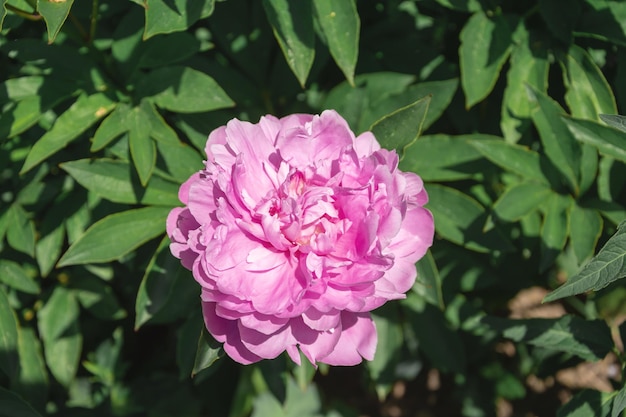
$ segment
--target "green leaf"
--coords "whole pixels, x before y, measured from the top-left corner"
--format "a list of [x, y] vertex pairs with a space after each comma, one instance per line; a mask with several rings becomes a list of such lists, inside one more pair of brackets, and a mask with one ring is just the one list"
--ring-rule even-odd
[[147, 100], [143, 100], [139, 106], [149, 121], [150, 130], [150, 136], [158, 141], [168, 145], [181, 145], [177, 134], [172, 127], [167, 124], [167, 123], [156, 109], [153, 104]]
[[570, 242], [580, 265], [594, 254], [596, 245], [603, 228], [603, 223], [601, 215], [597, 210], [582, 208], [575, 203], [571, 206], [570, 213], [570, 221], [572, 226], [570, 229]]
[[60, 1], [48, 0], [37, 0], [37, 11], [43, 18], [46, 24], [48, 35], [48, 43], [52, 44], [56, 38], [60, 30], [68, 16], [74, 0], [64, 0]]
[[404, 340], [404, 334], [397, 307], [389, 304], [376, 309], [372, 314], [376, 327], [378, 336], [378, 342], [375, 355], [373, 360], [367, 363], [367, 367], [370, 376], [376, 385], [377, 390], [379, 397], [386, 397], [396, 379], [395, 370], [400, 360], [400, 355]]
[[57, 381], [67, 388], [74, 379], [77, 371], [82, 347], [82, 337], [78, 324], [79, 308], [74, 294], [63, 287], [56, 286], [51, 296], [38, 313], [38, 327], [44, 346], [44, 354], [50, 371]]
[[474, 199], [453, 188], [432, 184], [428, 187], [429, 199], [428, 208], [432, 211], [435, 221], [435, 230], [443, 237], [452, 242], [479, 252], [506, 251], [513, 249], [510, 243], [495, 229], [485, 232], [483, 227], [487, 219], [487, 214], [484, 207]]
[[146, 127], [151, 123], [149, 116], [140, 107], [136, 107], [130, 113], [127, 119], [129, 130], [129, 144], [131, 157], [138, 174], [142, 186], [146, 186], [153, 172], [156, 162], [156, 147], [153, 141], [149, 135], [149, 131]]
[[517, 33], [521, 39], [511, 51], [510, 67], [507, 73], [507, 82], [504, 92], [500, 126], [506, 141], [513, 143], [520, 139], [525, 130], [529, 127], [531, 111], [534, 106], [529, 99], [525, 84], [531, 85], [543, 93], [547, 90], [549, 65], [548, 58], [548, 51], [544, 42], [535, 38], [534, 33], [530, 33], [523, 24], [518, 27]]
[[65, 198], [56, 199], [52, 208], [48, 211], [44, 217], [40, 227], [40, 237], [35, 246], [35, 255], [40, 271], [42, 277], [46, 277], [50, 272], [61, 255], [62, 247], [64, 243], [65, 233], [64, 223], [58, 220], [64, 218], [67, 211], [66, 201], [69, 194], [65, 194]]
[[608, 417], [612, 407], [613, 399], [615, 394], [613, 393], [602, 392], [589, 389], [585, 389], [574, 396], [572, 399], [557, 410], [556, 417], [586, 417], [590, 416], [603, 417]]
[[530, 180], [534, 180], [544, 184], [549, 184], [550, 182], [545, 174], [540, 155], [536, 152], [520, 145], [511, 144], [501, 140], [481, 140], [470, 142], [482, 155], [501, 168], [519, 175], [524, 178]]
[[612, 409], [611, 417], [619, 417], [621, 413], [626, 407], [626, 384], [618, 392], [614, 399]]
[[78, 137], [92, 125], [107, 114], [115, 107], [115, 103], [102, 93], [97, 93], [91, 96], [81, 95], [73, 105], [57, 119], [52, 129], [45, 133], [34, 145], [28, 155], [19, 174], [24, 174], [43, 161], [66, 146]]
[[163, 34], [186, 30], [197, 21], [210, 16], [213, 12], [215, 4], [215, 0], [198, 0], [191, 2], [184, 0], [150, 0], [149, 7], [145, 7], [145, 28], [143, 38], [147, 39], [157, 34]]
[[548, 268], [564, 248], [570, 228], [569, 209], [572, 203], [571, 197], [552, 193], [543, 206], [545, 210], [541, 231], [541, 257], [540, 270], [543, 271]]
[[431, 304], [438, 307], [443, 310], [445, 307], [443, 299], [441, 278], [431, 251], [428, 251], [424, 257], [417, 262], [416, 266], [418, 274], [416, 282], [412, 288], [414, 292], [422, 297]]
[[315, 52], [315, 40], [313, 26], [311, 0], [263, 0], [263, 6], [276, 38], [287, 62], [300, 84], [304, 88], [307, 77], [313, 64]]
[[40, 292], [40, 288], [37, 282], [32, 278], [28, 274], [18, 263], [10, 260], [0, 259], [0, 281], [9, 286], [19, 291], [30, 294], [37, 294]]
[[404, 157], [399, 164], [400, 170], [417, 172], [424, 181], [451, 181], [470, 178], [474, 178], [482, 172], [482, 156], [473, 145], [471, 140], [489, 140], [494, 136], [484, 135], [467, 135], [451, 136], [450, 135], [423, 135], [416, 142], [405, 151]]
[[120, 103], [102, 122], [97, 129], [92, 140], [91, 151], [94, 152], [101, 150], [112, 141], [128, 130], [128, 125], [127, 120], [131, 112], [130, 106], [124, 103]]
[[2, 30], [4, 19], [7, 13], [6, 10], [6, 1], [8, 0], [2, 0], [0, 6], [1, 6], [0, 11], [0, 30]]
[[3, 288], [0, 285], [0, 327], [2, 330], [0, 333], [0, 368], [12, 381], [16, 379], [19, 371], [18, 364], [18, 322], [14, 312], [9, 303], [9, 300]]
[[560, 59], [563, 70], [564, 83], [567, 89], [565, 99], [572, 115], [577, 118], [598, 121], [600, 113], [611, 114], [617, 113], [616, 101], [610, 86], [601, 71], [586, 51], [577, 45], [572, 45], [566, 55]]
[[102, 320], [118, 320], [127, 316], [126, 312], [121, 306], [111, 287], [98, 278], [89, 274], [85, 274], [71, 281], [69, 286], [73, 291], [80, 305], [96, 317]]
[[46, 100], [41, 96], [31, 96], [23, 99], [4, 108], [0, 117], [0, 133], [2, 137], [11, 138], [27, 130], [40, 120], [43, 115], [51, 108], [67, 99], [71, 92], [55, 92], [53, 98]]
[[583, 10], [577, 29], [577, 35], [587, 36], [615, 43], [622, 46], [626, 46], [626, 5], [621, 2], [601, 0], [586, 0], [583, 4]]
[[523, 182], [507, 188], [494, 204], [493, 209], [499, 219], [510, 222], [514, 222], [519, 220], [532, 212], [537, 210], [542, 203], [553, 194], [551, 189], [542, 184], [536, 183]]
[[626, 132], [626, 116], [619, 115], [605, 114], [600, 114], [599, 116], [602, 121], [606, 123], [606, 124], [623, 132]]
[[382, 147], [388, 149], [396, 149], [402, 159], [406, 150], [419, 138], [431, 98], [427, 96], [382, 118], [373, 124], [370, 129], [377, 139]]
[[464, 373], [467, 365], [467, 360], [463, 342], [458, 332], [454, 331], [450, 326], [441, 310], [433, 305], [424, 302], [415, 294], [409, 293], [406, 299], [401, 302], [408, 308], [403, 309], [407, 315], [409, 324], [417, 336], [419, 347], [430, 361], [434, 367], [444, 372]]
[[126, 204], [138, 204], [172, 206], [180, 204], [178, 197], [178, 185], [163, 179], [157, 175], [153, 175], [144, 189], [133, 174], [132, 168], [128, 162], [124, 161], [105, 159], [81, 159], [60, 164], [61, 168], [67, 172], [80, 184], [91, 192], [112, 202]]
[[16, 394], [0, 386], [0, 408], [3, 412], [3, 417], [43, 417], [38, 412], [33, 409], [31, 405], [26, 402]]
[[[173, 144], [161, 142], [157, 142], [157, 148], [166, 165], [169, 172], [178, 183], [182, 183], [187, 180], [190, 176], [196, 173], [204, 167], [203, 158], [195, 149], [185, 144], [180, 142]], [[182, 165], [180, 161], [186, 161]]]
[[581, 146], [581, 155], [580, 178], [580, 196], [584, 195], [594, 184], [596, 182], [596, 178], [598, 174], [598, 167], [599, 163], [598, 159], [598, 151], [594, 146], [583, 143]]
[[332, 57], [345, 76], [350, 84], [354, 86], [354, 74], [357, 62], [359, 49], [360, 21], [355, 1], [353, 0], [313, 0], [313, 5], [315, 9], [317, 22], [319, 23]]
[[483, 10], [482, 0], [436, 0], [436, 2], [450, 9], [465, 12], [475, 12]]
[[233, 102], [213, 78], [201, 72], [188, 67], [171, 66], [157, 69], [142, 77], [138, 85], [137, 90], [139, 97], [149, 98], [159, 107], [176, 112], [186, 113], [203, 112], [234, 106]]
[[576, 274], [560, 287], [549, 294], [544, 298], [544, 302], [548, 302], [589, 291], [597, 291], [605, 287], [616, 280], [626, 277], [626, 222], [622, 222], [617, 231], [606, 243], [597, 255]]
[[48, 391], [48, 372], [43, 357], [41, 343], [33, 329], [24, 327], [19, 329], [18, 341], [20, 370], [19, 377], [14, 389], [25, 399], [29, 401], [34, 407], [41, 410], [45, 409]]
[[147, 207], [134, 209], [109, 215], [95, 223], [76, 241], [69, 248], [59, 261], [58, 267], [79, 264], [107, 262], [118, 259], [150, 240], [162, 234], [165, 228], [165, 220], [170, 210], [166, 207]]
[[502, 333], [504, 337], [513, 341], [526, 343], [553, 351], [572, 354], [588, 361], [597, 361], [602, 359], [614, 348], [609, 328], [603, 320], [585, 320], [577, 316], [567, 315], [562, 317], [553, 319], [505, 319], [493, 317], [484, 318], [483, 321], [494, 329]]
[[7, 216], [8, 218], [8, 224], [6, 234], [9, 245], [14, 249], [30, 256], [34, 256], [35, 248], [35, 229], [33, 221], [28, 218], [28, 215], [24, 209], [18, 204], [13, 204], [9, 209]]
[[571, 44], [572, 38], [572, 33], [580, 16], [581, 10], [581, 6], [580, 2], [576, 1], [569, 3], [569, 7], [564, 8], [559, 6], [559, 4], [550, 0], [539, 0], [539, 11], [548, 28], [556, 37], [567, 45]]
[[203, 326], [197, 341], [197, 349], [195, 353], [195, 357], [191, 374], [192, 377], [207, 369], [216, 363], [224, 354], [223, 350], [220, 343], [216, 342]]
[[459, 54], [461, 77], [461, 83], [466, 99], [465, 107], [468, 109], [485, 98], [492, 90], [499, 76], [500, 71], [511, 51], [512, 39], [512, 29], [517, 25], [511, 25], [506, 16], [498, 15], [491, 18], [481, 11], [472, 15], [461, 31], [460, 36], [461, 44], [459, 50]]
[[585, 120], [563, 117], [562, 119], [573, 135], [578, 141], [592, 145], [598, 148], [599, 152], [617, 159], [626, 163], [626, 133], [610, 127], [604, 126], [594, 122]]
[[180, 264], [179, 260], [172, 256], [169, 250], [169, 238], [165, 237], [160, 244], [147, 266], [138, 291], [135, 306], [135, 328], [136, 330], [149, 321], [165, 307], [170, 298], [176, 281], [181, 274], [185, 271]]
[[538, 105], [532, 114], [532, 119], [539, 133], [540, 137], [545, 153], [566, 180], [571, 190], [577, 194], [579, 190], [578, 178], [579, 174], [581, 154], [580, 145], [576, 141], [561, 118], [565, 113], [559, 104], [543, 93], [536, 90], [529, 86], [528, 91], [536, 101]]

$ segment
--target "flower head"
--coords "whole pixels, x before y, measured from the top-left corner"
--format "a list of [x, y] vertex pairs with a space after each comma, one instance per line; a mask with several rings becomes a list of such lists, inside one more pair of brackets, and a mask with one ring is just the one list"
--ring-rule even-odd
[[399, 171], [397, 153], [382, 149], [371, 132], [355, 136], [344, 119], [333, 111], [325, 111], [320, 115], [296, 114], [279, 119], [272, 116], [263, 116], [257, 125], [233, 119], [210, 134], [205, 148], [207, 159], [204, 169], [190, 177], [180, 188], [179, 197], [185, 207], [173, 208], [166, 223], [172, 252], [190, 270], [202, 289], [201, 296], [206, 327], [234, 360], [245, 364], [276, 357], [285, 351], [297, 363], [301, 363], [298, 349], [314, 364], [353, 365], [374, 357], [377, 340], [376, 328], [369, 312], [389, 300], [403, 298], [416, 279], [415, 262], [422, 257], [432, 243], [434, 226], [431, 213], [423, 207], [428, 198], [419, 175]]

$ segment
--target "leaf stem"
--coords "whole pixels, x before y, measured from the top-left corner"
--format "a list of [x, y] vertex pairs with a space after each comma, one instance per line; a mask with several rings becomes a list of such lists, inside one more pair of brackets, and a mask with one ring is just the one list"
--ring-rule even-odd
[[34, 11], [32, 12], [28, 12], [18, 8], [10, 4], [6, 3], [4, 6], [6, 9], [28, 20], [34, 21], [38, 21], [42, 19], [42, 16], [38, 13]]
[[90, 22], [89, 40], [90, 44], [94, 40], [96, 31], [97, 24], [98, 12], [99, 0], [92, 0], [92, 8]]

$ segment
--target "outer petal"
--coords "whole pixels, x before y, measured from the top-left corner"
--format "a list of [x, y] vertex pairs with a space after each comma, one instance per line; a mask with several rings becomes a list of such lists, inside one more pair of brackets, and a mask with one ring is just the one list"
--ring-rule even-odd
[[376, 327], [369, 313], [358, 313], [342, 312], [342, 330], [341, 335], [333, 351], [319, 361], [330, 365], [349, 366], [359, 364], [363, 358], [371, 361], [374, 357], [377, 341]]

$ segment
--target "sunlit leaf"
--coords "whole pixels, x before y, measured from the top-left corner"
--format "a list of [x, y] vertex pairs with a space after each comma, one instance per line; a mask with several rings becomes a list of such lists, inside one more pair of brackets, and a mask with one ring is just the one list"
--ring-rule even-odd
[[37, 0], [37, 11], [43, 18], [46, 24], [48, 33], [48, 43], [53, 43], [69, 14], [74, 1], [75, 0], [63, 0], [59, 1], [47, 0]]
[[145, 28], [143, 38], [147, 39], [157, 34], [162, 34], [185, 30], [200, 19], [205, 18], [211, 15], [215, 6], [215, 0], [197, 0], [193, 1], [181, 0], [150, 0], [145, 10]]

